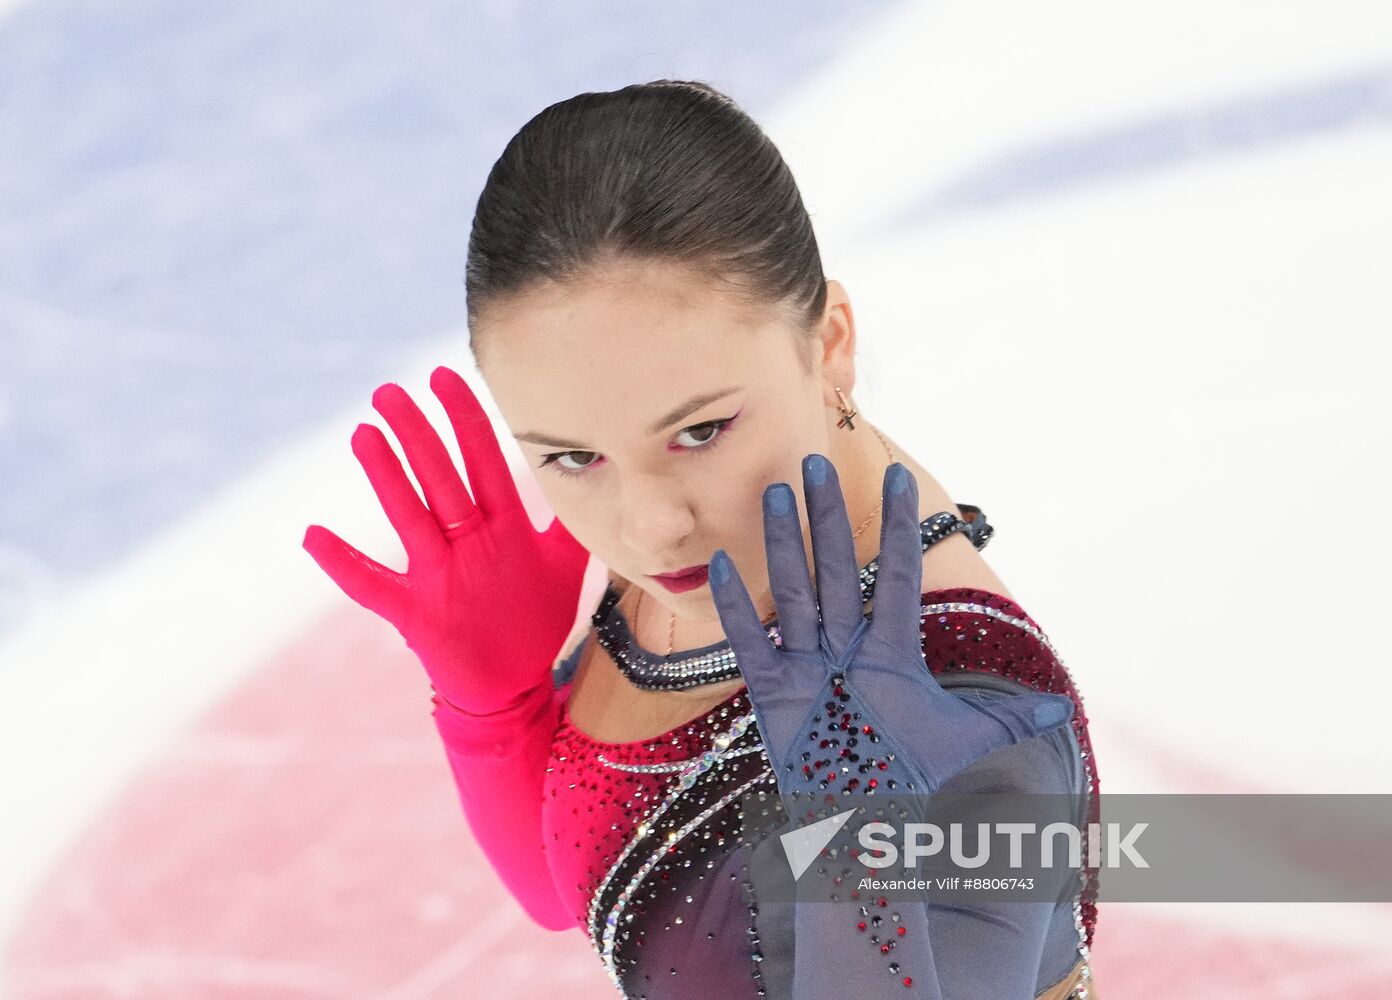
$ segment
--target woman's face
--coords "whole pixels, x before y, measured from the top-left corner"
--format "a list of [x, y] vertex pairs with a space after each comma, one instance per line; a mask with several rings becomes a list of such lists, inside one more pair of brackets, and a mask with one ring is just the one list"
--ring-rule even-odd
[[801, 495], [801, 459], [811, 451], [830, 455], [821, 344], [815, 345], [811, 374], [802, 367], [796, 333], [777, 309], [749, 306], [716, 283], [685, 268], [655, 263], [626, 263], [581, 282], [548, 286], [512, 299], [480, 322], [480, 367], [507, 424], [527, 457], [552, 508], [573, 536], [609, 568], [686, 618], [716, 619], [708, 584], [674, 594], [651, 576], [706, 564], [716, 548], [724, 548], [734, 560], [760, 609], [769, 609], [761, 505], [764, 487], [785, 480]]

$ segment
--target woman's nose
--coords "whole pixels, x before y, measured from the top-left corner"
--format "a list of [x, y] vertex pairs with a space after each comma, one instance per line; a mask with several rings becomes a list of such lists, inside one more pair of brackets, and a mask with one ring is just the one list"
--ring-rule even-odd
[[[625, 484], [621, 491], [618, 507], [620, 541], [632, 552], [661, 561], [672, 557], [680, 547], [680, 543], [692, 530], [694, 519], [689, 502], [670, 479], [649, 477]], [[658, 570], [679, 568], [660, 565], [648, 568]]]

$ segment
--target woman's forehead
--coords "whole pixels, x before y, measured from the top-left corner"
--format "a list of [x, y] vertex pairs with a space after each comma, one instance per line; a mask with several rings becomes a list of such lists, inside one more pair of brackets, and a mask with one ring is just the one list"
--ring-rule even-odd
[[513, 297], [495, 311], [487, 324], [490, 347], [540, 339], [556, 348], [564, 348], [568, 341], [589, 342], [606, 335], [611, 342], [629, 336], [638, 340], [653, 340], [658, 333], [678, 338], [705, 330], [746, 330], [780, 322], [782, 315], [776, 307], [750, 299], [727, 281], [706, 275], [690, 267], [658, 263], [634, 263], [589, 270], [567, 281], [540, 283]]
[[[613, 342], [598, 350], [542, 351], [528, 363], [519, 358], [498, 358], [488, 371], [488, 384], [514, 434], [552, 436], [551, 445], [575, 444], [594, 446], [594, 435], [616, 431], [637, 438], [660, 434], [657, 424], [664, 424], [688, 403], [697, 402], [700, 413], [724, 403], [737, 406], [748, 390], [762, 387], [768, 366], [758, 361], [759, 351], [750, 341], [773, 335], [747, 332], [732, 342], [711, 331], [703, 331], [700, 345], [678, 349], [660, 346], [661, 337], [637, 341], [629, 351], [613, 349]], [[690, 422], [707, 418], [697, 415]]]
[[519, 297], [492, 317], [484, 337], [487, 342], [485, 376], [497, 400], [508, 415], [571, 410], [584, 404], [660, 411], [663, 405], [723, 386], [756, 380], [770, 366], [796, 365], [791, 332], [777, 309], [753, 307], [739, 297], [686, 275], [641, 275], [632, 283], [610, 280], [566, 289], [550, 288]]

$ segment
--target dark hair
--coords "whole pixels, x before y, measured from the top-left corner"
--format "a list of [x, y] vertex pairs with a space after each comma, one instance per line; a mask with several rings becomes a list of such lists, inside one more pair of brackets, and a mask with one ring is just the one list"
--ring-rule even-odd
[[[826, 282], [812, 225], [788, 165], [760, 127], [727, 96], [704, 82], [660, 79], [608, 92], [587, 92], [549, 106], [526, 123], [510, 141], [491, 170], [478, 201], [469, 240], [465, 280], [471, 351], [479, 359], [474, 323], [488, 306], [539, 281], [564, 281], [624, 258], [681, 263], [726, 283], [749, 302], [792, 304], [795, 325], [808, 334], [820, 319], [826, 300]], [[809, 339], [803, 336], [800, 349], [804, 368], [810, 371]]]

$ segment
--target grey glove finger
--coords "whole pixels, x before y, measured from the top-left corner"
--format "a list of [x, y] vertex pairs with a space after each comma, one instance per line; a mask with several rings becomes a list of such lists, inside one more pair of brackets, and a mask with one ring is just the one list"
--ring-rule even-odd
[[[870, 632], [865, 641], [888, 650], [912, 650], [921, 648], [922, 570], [922, 546], [918, 514], [919, 497], [916, 479], [902, 463], [894, 462], [886, 470], [883, 483], [880, 544]], [[880, 656], [880, 649], [866, 651]]]
[[763, 497], [765, 548], [771, 587], [775, 603], [783, 650], [815, 653], [818, 648], [818, 612], [802, 534], [802, 526], [792, 488], [786, 483], [774, 483], [766, 489]]
[[837, 473], [831, 462], [822, 454], [812, 453], [805, 457], [802, 464], [804, 488], [814, 555], [817, 598], [824, 633], [834, 655], [839, 656], [845, 649], [855, 628], [864, 620], [864, 605], [861, 597], [855, 543]]

